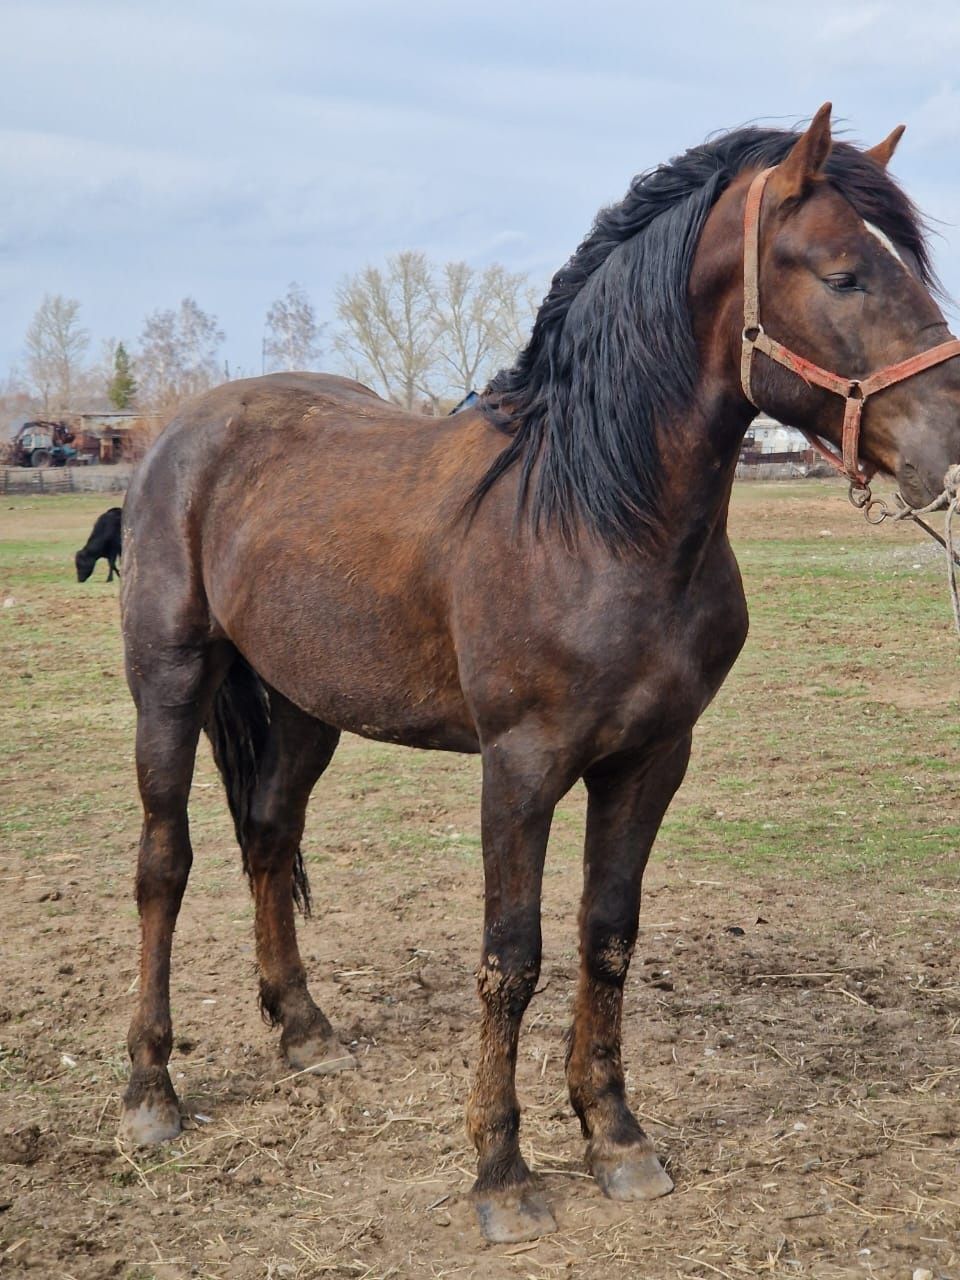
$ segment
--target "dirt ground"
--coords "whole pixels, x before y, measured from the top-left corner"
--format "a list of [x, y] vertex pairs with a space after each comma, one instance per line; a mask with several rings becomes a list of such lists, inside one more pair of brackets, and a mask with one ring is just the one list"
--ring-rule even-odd
[[0, 958], [0, 1273], [74, 1280], [309, 1280], [313, 1277], [643, 1277], [852, 1276], [960, 1280], [960, 884], [958, 858], [956, 647], [939, 562], [909, 531], [867, 530], [830, 484], [738, 489], [733, 523], [755, 624], [740, 666], [699, 729], [692, 770], [664, 827], [646, 882], [641, 935], [625, 998], [624, 1051], [630, 1095], [677, 1185], [670, 1198], [630, 1207], [606, 1201], [582, 1168], [583, 1145], [563, 1085], [564, 1038], [575, 975], [582, 797], [571, 796], [558, 814], [545, 883], [543, 976], [524, 1023], [519, 1069], [524, 1154], [541, 1176], [560, 1229], [538, 1243], [493, 1247], [481, 1242], [468, 1198], [474, 1165], [462, 1118], [477, 1042], [476, 964], [481, 914], [476, 762], [346, 740], [314, 797], [305, 843], [316, 913], [300, 930], [315, 995], [360, 1060], [359, 1070], [335, 1077], [290, 1076], [256, 1010], [250, 903], [215, 773], [204, 748], [191, 803], [196, 862], [176, 938], [173, 985], [176, 1044], [170, 1068], [189, 1120], [182, 1140], [150, 1153], [123, 1151], [114, 1140], [126, 1065], [124, 1041], [137, 983], [137, 927], [130, 889], [139, 818], [131, 767], [132, 716], [121, 673], [113, 586], [71, 583], [69, 557], [105, 502], [85, 497], [14, 502], [0, 513], [0, 807]]

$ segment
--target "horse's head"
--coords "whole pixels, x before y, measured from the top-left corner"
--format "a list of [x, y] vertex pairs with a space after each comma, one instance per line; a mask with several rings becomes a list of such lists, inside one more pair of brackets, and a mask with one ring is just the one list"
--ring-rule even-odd
[[854, 471], [857, 463], [895, 475], [908, 502], [919, 506], [941, 493], [945, 470], [960, 459], [960, 346], [933, 351], [952, 339], [932, 293], [922, 257], [894, 237], [895, 228], [909, 224], [916, 245], [923, 245], [913, 209], [885, 171], [903, 128], [867, 153], [831, 141], [830, 104], [826, 104], [782, 161], [760, 180], [755, 169], [742, 173], [717, 202], [704, 229], [690, 290], [694, 303], [711, 301], [722, 319], [712, 330], [714, 351], [731, 383], [731, 346], [740, 372], [738, 393], [773, 416], [843, 448], [845, 419], [848, 472]]
[[75, 563], [78, 582], [85, 582], [91, 575], [96, 563], [96, 558], [84, 549], [76, 551], [75, 558]]

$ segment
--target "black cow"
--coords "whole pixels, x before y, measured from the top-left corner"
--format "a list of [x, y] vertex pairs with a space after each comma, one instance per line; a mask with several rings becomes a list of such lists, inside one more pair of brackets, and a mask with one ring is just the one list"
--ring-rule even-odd
[[98, 517], [85, 546], [76, 552], [75, 559], [78, 582], [85, 582], [93, 572], [97, 560], [102, 557], [108, 560], [109, 567], [108, 582], [112, 580], [115, 572], [119, 578], [117, 562], [121, 555], [121, 525], [122, 509], [117, 506], [106, 511]]

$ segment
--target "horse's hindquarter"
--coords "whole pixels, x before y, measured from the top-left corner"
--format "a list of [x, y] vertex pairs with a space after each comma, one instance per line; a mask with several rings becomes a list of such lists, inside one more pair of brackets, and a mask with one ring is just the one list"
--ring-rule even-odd
[[455, 654], [449, 632], [446, 573], [453, 558], [452, 544], [463, 537], [459, 512], [469, 487], [471, 440], [442, 420], [410, 419], [372, 397], [368, 404], [323, 397], [311, 405], [248, 407], [223, 431], [218, 467], [202, 518], [203, 580], [213, 619], [264, 680], [306, 711], [331, 724], [376, 738], [465, 750], [476, 749], [475, 733], [461, 694]]

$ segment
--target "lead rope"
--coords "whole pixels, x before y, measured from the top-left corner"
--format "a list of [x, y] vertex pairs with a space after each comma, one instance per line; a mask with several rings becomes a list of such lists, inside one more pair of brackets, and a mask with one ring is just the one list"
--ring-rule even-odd
[[[878, 525], [888, 518], [895, 521], [910, 520], [917, 524], [943, 547], [946, 553], [947, 579], [955, 625], [960, 636], [960, 591], [958, 587], [957, 568], [960, 563], [954, 540], [953, 520], [960, 505], [960, 464], [955, 464], [948, 469], [944, 477], [944, 489], [936, 499], [921, 508], [911, 507], [898, 491], [894, 496], [898, 508], [891, 509], [883, 499], [873, 498], [869, 486], [861, 487], [851, 484], [849, 494], [850, 502], [863, 512], [868, 523]], [[943, 537], [920, 517], [939, 510], [946, 511]]]

